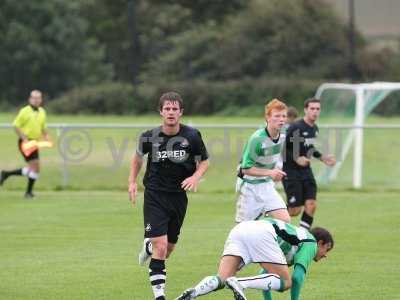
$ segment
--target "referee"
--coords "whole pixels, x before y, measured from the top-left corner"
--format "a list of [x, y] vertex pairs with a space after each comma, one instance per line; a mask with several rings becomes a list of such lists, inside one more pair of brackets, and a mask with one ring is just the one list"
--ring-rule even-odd
[[159, 102], [159, 109], [162, 120], [162, 125], [141, 134], [137, 150], [132, 159], [129, 181], [129, 193], [131, 201], [135, 205], [137, 190], [137, 177], [143, 163], [143, 157], [147, 154], [147, 166], [143, 181], [145, 187], [143, 211], [144, 217], [144, 241], [143, 248], [139, 255], [139, 264], [143, 265], [150, 256], [149, 273], [150, 281], [155, 300], [165, 300], [165, 290], [166, 276], [165, 261], [174, 249], [185, 217], [187, 205], [187, 198], [186, 191], [196, 190], [200, 179], [209, 167], [207, 151], [199, 131], [195, 129], [180, 123], [180, 119], [183, 113], [183, 102], [181, 96], [174, 92], [169, 92], [162, 95]]
[[22, 144], [31, 140], [38, 140], [40, 139], [49, 140], [49, 137], [46, 126], [46, 111], [41, 107], [42, 101], [42, 93], [38, 90], [32, 90], [28, 100], [29, 104], [22, 108], [19, 112], [13, 123], [16, 132], [18, 136], [18, 147], [24, 159], [28, 163], [26, 167], [8, 171], [1, 171], [0, 176], [0, 185], [2, 185], [7, 178], [13, 175], [20, 176], [25, 176], [28, 178], [28, 182], [25, 194], [25, 198], [29, 199], [34, 197], [33, 191], [34, 183], [38, 179], [40, 170], [39, 157], [39, 151], [35, 150], [31, 154], [27, 155], [22, 151]]
[[283, 165], [283, 170], [287, 175], [283, 180], [283, 184], [287, 199], [288, 211], [291, 216], [296, 216], [300, 214], [304, 205], [304, 208], [299, 225], [309, 230], [313, 222], [314, 215], [316, 210], [316, 203], [317, 185], [310, 165], [311, 157], [318, 159], [329, 166], [335, 165], [336, 161], [334, 157], [330, 155], [323, 155], [314, 146], [319, 131], [316, 122], [320, 114], [321, 108], [320, 99], [312, 98], [304, 101], [304, 118], [294, 122], [288, 127], [286, 138], [286, 155]]

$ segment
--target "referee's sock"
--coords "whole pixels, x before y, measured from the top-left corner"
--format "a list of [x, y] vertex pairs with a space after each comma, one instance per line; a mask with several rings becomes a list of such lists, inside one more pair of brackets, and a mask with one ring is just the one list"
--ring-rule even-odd
[[308, 214], [304, 211], [303, 212], [299, 225], [304, 228], [308, 230], [311, 228], [313, 221], [314, 218]]
[[149, 277], [155, 300], [165, 300], [165, 291], [166, 277], [165, 260], [156, 259], [152, 258], [149, 265]]
[[2, 185], [7, 178], [14, 175], [15, 176], [26, 176], [30, 170], [26, 167], [18, 169], [8, 171], [2, 170], [0, 174], [0, 185]]
[[22, 168], [8, 171], [2, 171], [4, 177], [7, 178], [10, 176], [14, 175], [18, 176], [22, 176], [27, 174], [28, 170], [28, 168], [24, 167], [26, 168]]

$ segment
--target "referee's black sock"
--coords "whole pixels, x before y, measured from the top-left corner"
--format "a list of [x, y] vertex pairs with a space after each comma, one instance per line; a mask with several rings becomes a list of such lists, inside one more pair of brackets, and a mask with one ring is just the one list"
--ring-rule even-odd
[[304, 228], [308, 230], [311, 228], [313, 221], [314, 218], [308, 214], [307, 214], [304, 210], [301, 218], [300, 223], [299, 225]]
[[3, 173], [5, 177], [6, 178], [13, 175], [20, 176], [22, 176], [23, 175], [21, 167], [20, 169], [18, 169], [7, 171], [3, 171]]
[[9, 171], [4, 171], [4, 170], [0, 172], [0, 185], [2, 185], [9, 176], [15, 175], [22, 176], [23, 174], [23, 169], [17, 169]]
[[161, 260], [152, 258], [149, 265], [149, 277], [155, 300], [165, 300], [165, 291], [166, 277], [165, 260]]
[[31, 171], [28, 174], [28, 182], [27, 187], [26, 194], [32, 194], [33, 187], [35, 183], [36, 180], [38, 179], [39, 175], [37, 172]]
[[28, 194], [32, 194], [33, 187], [36, 180], [37, 179], [29, 178], [28, 177], [28, 181], [26, 193]]

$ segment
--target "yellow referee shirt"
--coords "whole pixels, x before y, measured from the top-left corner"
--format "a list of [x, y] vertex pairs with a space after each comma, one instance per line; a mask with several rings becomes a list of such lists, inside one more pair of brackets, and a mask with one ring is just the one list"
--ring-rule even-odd
[[36, 111], [31, 105], [27, 105], [20, 110], [18, 114], [13, 123], [14, 126], [20, 129], [27, 138], [33, 140], [39, 139], [43, 135], [43, 131], [46, 130], [46, 113], [44, 109], [40, 106]]

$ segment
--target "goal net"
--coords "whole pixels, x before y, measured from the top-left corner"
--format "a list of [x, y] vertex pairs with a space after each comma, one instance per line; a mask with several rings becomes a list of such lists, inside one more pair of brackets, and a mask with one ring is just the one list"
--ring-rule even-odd
[[[367, 117], [385, 100], [389, 99], [391, 94], [400, 90], [400, 83], [382, 82], [376, 82], [372, 83], [352, 84], [330, 83], [322, 84], [318, 89], [315, 96], [321, 100], [322, 107], [321, 118], [322, 130], [324, 130], [323, 141], [324, 150], [335, 154], [338, 162], [335, 167], [330, 168], [324, 167], [318, 170], [320, 182], [327, 183], [337, 179], [340, 174], [343, 167], [349, 168], [350, 162], [352, 159], [352, 176], [353, 187], [358, 188], [362, 187], [362, 181], [364, 158], [363, 152], [364, 148], [364, 132], [366, 128], [378, 130], [378, 129], [385, 130], [389, 138], [390, 134], [387, 130], [395, 130], [397, 127], [389, 124], [381, 124], [383, 118], [379, 119], [380, 124], [366, 124]], [[398, 97], [391, 101], [399, 101]], [[346, 173], [349, 177], [349, 169]], [[368, 140], [369, 144], [374, 142]], [[353, 153], [352, 157], [348, 156]]]

